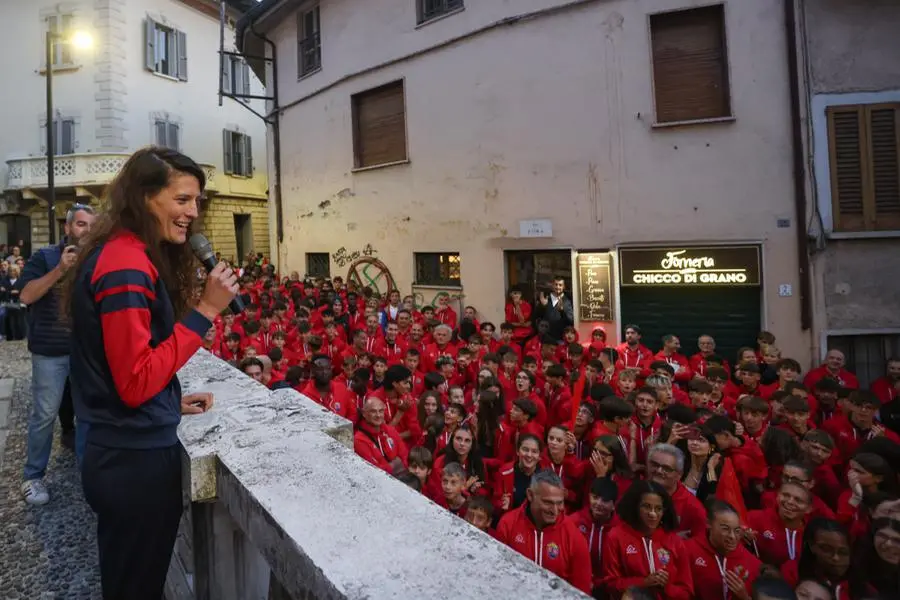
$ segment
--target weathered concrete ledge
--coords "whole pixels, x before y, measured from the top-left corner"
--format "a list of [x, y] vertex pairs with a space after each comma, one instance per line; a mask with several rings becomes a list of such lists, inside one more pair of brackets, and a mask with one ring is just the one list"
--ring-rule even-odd
[[184, 418], [179, 433], [185, 449], [192, 507], [186, 518], [193, 524], [182, 529], [193, 537], [177, 547], [176, 556], [187, 572], [182, 580], [170, 570], [169, 597], [214, 598], [418, 599], [425, 600], [461, 595], [468, 597], [538, 599], [584, 597], [579, 591], [358, 458], [352, 450], [352, 425], [293, 390], [273, 392], [202, 350], [178, 373], [185, 392], [213, 391], [216, 403], [211, 413]]

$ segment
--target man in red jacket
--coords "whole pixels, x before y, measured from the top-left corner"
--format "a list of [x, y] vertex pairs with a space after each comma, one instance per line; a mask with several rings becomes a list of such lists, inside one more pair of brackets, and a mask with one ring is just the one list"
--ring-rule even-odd
[[808, 372], [803, 382], [807, 389], [813, 389], [816, 382], [823, 378], [828, 377], [837, 381], [842, 387], [852, 389], [858, 389], [859, 385], [857, 377], [852, 373], [843, 368], [845, 364], [845, 359], [844, 354], [839, 350], [833, 349], [828, 351], [824, 364]]
[[363, 459], [388, 473], [396, 476], [405, 471], [407, 450], [395, 429], [385, 423], [385, 403], [379, 398], [368, 398], [364, 404], [362, 414], [363, 418], [358, 424], [354, 436], [354, 450]]
[[892, 357], [887, 361], [886, 375], [874, 381], [871, 386], [871, 391], [881, 400], [882, 404], [886, 404], [900, 398], [900, 357]]
[[647, 472], [649, 480], [662, 486], [671, 497], [678, 520], [678, 526], [675, 532], [682, 538], [705, 535], [706, 527], [706, 512], [702, 504], [681, 482], [685, 458], [681, 450], [674, 446], [667, 444], [656, 444], [650, 450], [647, 456]]
[[887, 429], [875, 421], [875, 416], [880, 406], [880, 401], [872, 392], [855, 390], [849, 396], [843, 407], [845, 414], [839, 414], [822, 424], [822, 430], [826, 431], [835, 441], [836, 453], [831, 462], [843, 465], [847, 463], [863, 442], [883, 435], [895, 443], [900, 443], [900, 438], [894, 432]]
[[654, 360], [666, 361], [674, 369], [674, 382], [683, 386], [692, 378], [692, 373], [688, 359], [684, 355], [680, 353], [680, 342], [679, 337], [669, 334], [663, 337], [663, 349], [655, 355]]
[[639, 377], [642, 379], [650, 375], [649, 364], [652, 360], [653, 354], [647, 347], [641, 344], [642, 333], [639, 326], [631, 324], [625, 326], [624, 332], [625, 336], [625, 341], [616, 347], [619, 357], [616, 367], [618, 371], [627, 368], [634, 368], [640, 370]]
[[526, 493], [526, 502], [520, 507], [501, 517], [497, 530], [497, 539], [508, 546], [566, 581], [586, 594], [590, 594], [592, 589], [591, 560], [587, 542], [573, 521], [566, 518], [564, 513], [565, 489], [559, 476], [549, 471], [539, 471], [533, 475], [530, 486]]
[[327, 355], [319, 354], [311, 358], [311, 378], [303, 390], [303, 394], [329, 410], [353, 422], [357, 420], [357, 408], [356, 403], [345, 386], [332, 382], [333, 374], [332, 362]]

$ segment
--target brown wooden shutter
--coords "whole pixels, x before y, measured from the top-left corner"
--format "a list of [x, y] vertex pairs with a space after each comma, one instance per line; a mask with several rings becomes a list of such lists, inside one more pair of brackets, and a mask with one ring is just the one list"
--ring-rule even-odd
[[835, 231], [900, 230], [900, 105], [890, 104], [830, 107], [827, 111], [828, 118], [833, 212]]
[[900, 152], [900, 125], [900, 107], [880, 105], [868, 108], [868, 123], [870, 127], [871, 163], [871, 176], [873, 192], [873, 229], [900, 229], [900, 161], [897, 156]]
[[664, 123], [726, 117], [731, 116], [724, 24], [724, 8], [720, 5], [650, 16], [656, 116], [657, 122]]
[[863, 112], [860, 107], [841, 107], [828, 110], [832, 189], [832, 196], [835, 230], [860, 230], [864, 228], [864, 153], [863, 155], [865, 129], [863, 119]]
[[359, 168], [407, 160], [404, 90], [403, 82], [399, 81], [353, 96], [354, 124], [355, 167]]

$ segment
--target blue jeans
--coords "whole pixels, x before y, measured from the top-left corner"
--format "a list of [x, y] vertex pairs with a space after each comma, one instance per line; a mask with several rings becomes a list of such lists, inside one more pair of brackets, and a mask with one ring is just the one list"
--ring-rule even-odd
[[52, 445], [55, 422], [58, 414], [67, 377], [69, 373], [69, 356], [54, 357], [32, 354], [32, 406], [28, 424], [27, 457], [23, 475], [26, 481], [43, 478], [49, 461]]

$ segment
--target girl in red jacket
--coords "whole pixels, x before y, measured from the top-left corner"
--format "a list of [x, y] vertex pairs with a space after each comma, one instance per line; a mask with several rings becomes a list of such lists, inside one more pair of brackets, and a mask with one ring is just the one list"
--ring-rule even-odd
[[714, 499], [710, 501], [708, 508], [708, 521], [709, 529], [706, 537], [693, 537], [684, 544], [691, 561], [692, 579], [694, 583], [695, 599], [700, 600], [750, 600], [753, 583], [759, 574], [761, 563], [742, 543], [742, 534], [740, 518], [735, 508], [726, 502]]
[[602, 587], [614, 598], [619, 599], [630, 586], [638, 586], [652, 592], [658, 600], [688, 600], [694, 597], [692, 577], [688, 555], [681, 539], [675, 533], [677, 519], [671, 499], [664, 489], [657, 484], [646, 481], [637, 481], [619, 501], [617, 510], [621, 523], [613, 527], [604, 543], [602, 565]]
[[493, 484], [494, 504], [498, 514], [502, 514], [508, 511], [519, 507], [526, 501], [527, 491], [532, 477], [538, 469], [542, 447], [540, 438], [531, 434], [521, 434], [517, 443], [517, 460], [502, 466]]
[[819, 518], [812, 520], [804, 533], [801, 553], [798, 558], [782, 565], [781, 572], [787, 582], [795, 586], [802, 580], [814, 580], [829, 589], [834, 600], [850, 600], [850, 586], [848, 582], [849, 569], [851, 560], [851, 549], [848, 533], [837, 521]]
[[570, 514], [580, 509], [582, 502], [581, 492], [584, 480], [584, 465], [576, 456], [573, 451], [568, 450], [566, 441], [568, 430], [565, 426], [558, 425], [550, 428], [547, 433], [546, 450], [540, 461], [540, 468], [551, 470], [559, 476], [564, 483], [566, 491], [566, 513]]

